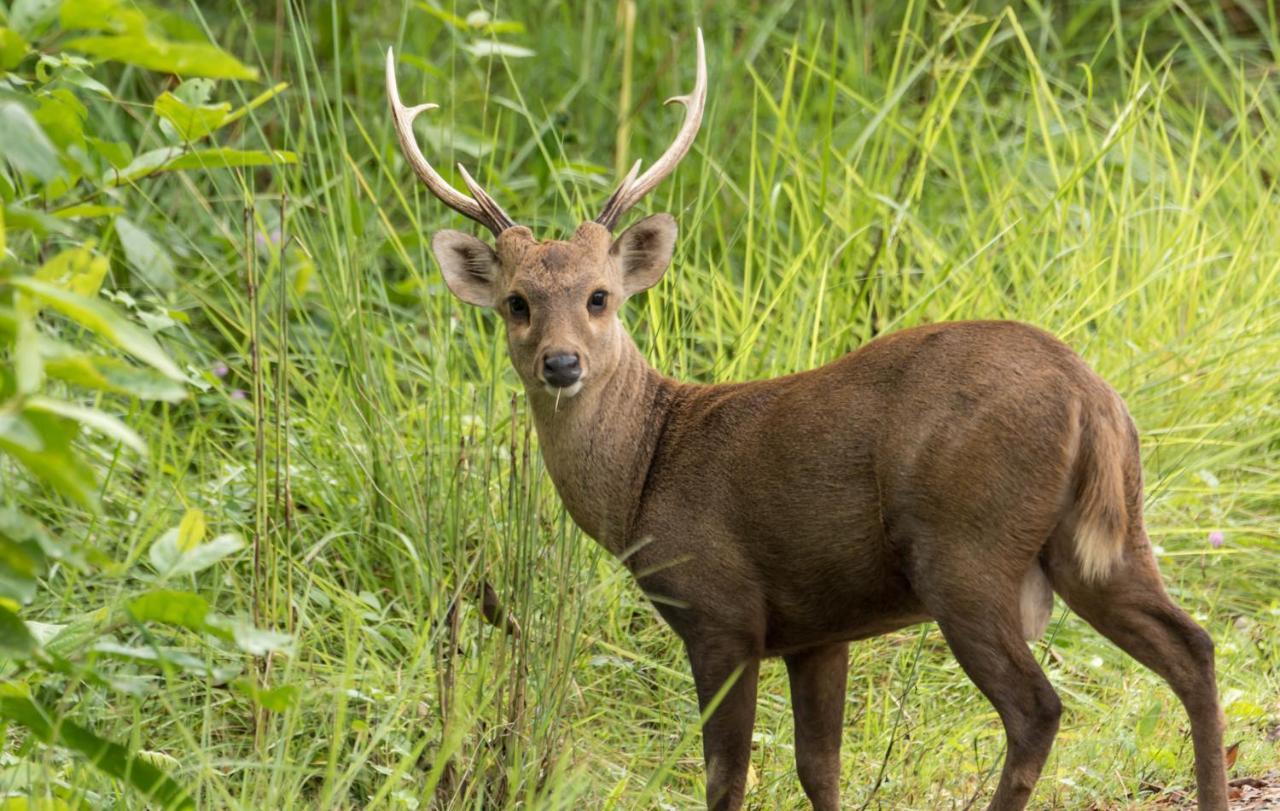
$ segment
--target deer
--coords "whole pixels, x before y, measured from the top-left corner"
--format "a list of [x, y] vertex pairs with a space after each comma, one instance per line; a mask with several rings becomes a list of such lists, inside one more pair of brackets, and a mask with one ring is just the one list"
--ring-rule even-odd
[[850, 643], [932, 620], [962, 669], [996, 710], [1008, 742], [990, 810], [1013, 811], [1026, 807], [1058, 730], [1063, 705], [1028, 644], [1046, 631], [1056, 593], [1074, 613], [1168, 683], [1189, 715], [1199, 809], [1228, 811], [1223, 736], [1211, 636], [1169, 599], [1143, 521], [1143, 475], [1137, 430], [1121, 397], [1068, 346], [1038, 327], [1011, 321], [937, 322], [885, 334], [822, 367], [768, 380], [714, 384], [680, 383], [651, 367], [620, 318], [624, 302], [660, 282], [673, 258], [678, 228], [671, 214], [655, 213], [614, 234], [622, 216], [677, 168], [700, 130], [709, 86], [702, 30], [697, 30], [694, 90], [668, 100], [684, 107], [683, 123], [668, 149], [642, 174], [637, 160], [592, 220], [580, 224], [568, 240], [541, 240], [510, 217], [460, 164], [456, 168], [470, 195], [455, 190], [426, 160], [412, 130], [413, 119], [436, 104], [403, 105], [397, 86], [394, 51], [386, 51], [386, 88], [396, 135], [407, 163], [438, 201], [491, 231], [493, 243], [453, 229], [434, 233], [430, 247], [449, 291], [464, 303], [494, 310], [504, 323], [509, 358], [523, 386], [546, 470], [572, 522], [619, 560], [685, 647], [702, 713], [707, 808], [720, 811], [742, 808], [749, 769], [759, 666], [765, 658], [782, 657], [790, 684], [798, 781], [814, 809], [839, 808], [841, 743]]

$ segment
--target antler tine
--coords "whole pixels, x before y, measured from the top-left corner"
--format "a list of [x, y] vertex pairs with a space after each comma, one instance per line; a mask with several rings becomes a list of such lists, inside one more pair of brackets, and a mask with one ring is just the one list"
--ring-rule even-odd
[[435, 171], [422, 153], [413, 134], [412, 121], [423, 111], [439, 108], [435, 103], [429, 103], [407, 107], [401, 102], [396, 78], [393, 49], [388, 47], [386, 63], [386, 84], [388, 100], [402, 152], [419, 178], [435, 196], [449, 207], [487, 227], [496, 236], [515, 223], [492, 198], [462, 169], [463, 179], [474, 195], [474, 199], [457, 191]]
[[638, 162], [606, 201], [602, 212], [595, 221], [611, 230], [623, 214], [671, 173], [690, 149], [702, 122], [707, 92], [707, 74], [704, 43], [701, 28], [696, 29], [697, 56], [697, 69], [694, 90], [689, 94], [670, 98], [664, 104], [679, 103], [686, 108], [684, 121], [674, 141], [657, 161], [645, 172], [637, 178]]

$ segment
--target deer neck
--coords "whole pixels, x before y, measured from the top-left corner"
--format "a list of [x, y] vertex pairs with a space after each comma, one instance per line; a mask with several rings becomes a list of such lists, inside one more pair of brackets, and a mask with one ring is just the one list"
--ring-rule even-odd
[[667, 418], [670, 396], [676, 384], [650, 367], [629, 336], [623, 336], [618, 363], [608, 377], [589, 384], [575, 397], [557, 399], [542, 389], [526, 388], [544, 462], [561, 499], [577, 526], [617, 556], [629, 544], [629, 525], [638, 508], [647, 473]]

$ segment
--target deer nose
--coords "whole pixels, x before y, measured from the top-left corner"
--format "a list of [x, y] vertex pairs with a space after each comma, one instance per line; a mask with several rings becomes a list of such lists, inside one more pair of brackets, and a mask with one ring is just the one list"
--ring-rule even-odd
[[553, 386], [562, 388], [570, 386], [579, 381], [582, 373], [578, 353], [558, 353], [547, 355], [544, 360], [543, 375], [545, 382]]

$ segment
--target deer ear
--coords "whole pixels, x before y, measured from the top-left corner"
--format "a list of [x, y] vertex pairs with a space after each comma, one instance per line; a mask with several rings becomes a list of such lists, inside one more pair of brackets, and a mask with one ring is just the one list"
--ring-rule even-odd
[[676, 221], [670, 214], [659, 213], [638, 221], [621, 234], [612, 244], [609, 252], [618, 262], [623, 272], [625, 293], [629, 296], [647, 289], [656, 284], [665, 272], [671, 261], [678, 229]]
[[494, 284], [497, 278], [499, 266], [497, 254], [487, 243], [466, 233], [453, 230], [441, 230], [432, 237], [432, 250], [442, 270], [447, 286], [453, 294], [463, 301], [477, 306], [490, 307], [494, 305]]

